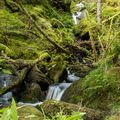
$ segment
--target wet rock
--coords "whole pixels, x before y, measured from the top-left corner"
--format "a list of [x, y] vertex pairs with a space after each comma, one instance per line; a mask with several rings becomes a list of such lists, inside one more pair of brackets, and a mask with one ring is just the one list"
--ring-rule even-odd
[[53, 83], [57, 83], [62, 82], [65, 80], [66, 80], [67, 76], [67, 71], [63, 62], [59, 61], [60, 62], [56, 62], [51, 68], [48, 72], [48, 76], [52, 81], [53, 79]]
[[40, 86], [42, 91], [46, 91], [48, 89], [49, 83], [45, 75], [39, 70], [37, 66], [36, 66], [32, 68], [30, 72], [29, 72], [27, 77], [26, 80], [27, 83], [33, 83], [31, 82], [38, 83]]
[[38, 109], [31, 106], [20, 106], [20, 108], [19, 106], [17, 110], [18, 112], [19, 120], [43, 120], [44, 118], [42, 112], [41, 113]]
[[86, 120], [101, 120], [102, 115], [100, 111], [93, 110], [88, 108], [83, 108], [78, 105], [72, 104], [69, 103], [56, 101], [52, 100], [47, 100], [49, 101], [46, 101], [42, 104], [39, 106], [36, 107], [41, 110], [42, 109], [44, 110], [45, 114], [45, 115], [49, 116], [52, 116], [57, 115], [55, 114], [61, 111], [64, 113], [62, 114], [69, 115], [74, 111], [79, 112], [77, 111], [81, 112], [86, 113], [84, 117], [85, 119]]
[[29, 102], [35, 102], [44, 100], [46, 95], [46, 92], [48, 88], [49, 84], [47, 79], [45, 75], [39, 70], [37, 66], [34, 66], [28, 73], [23, 86], [24, 86], [24, 90], [21, 92], [21, 96], [20, 101]]
[[42, 91], [39, 85], [40, 84], [35, 83], [31, 83], [33, 84], [27, 86], [27, 88], [22, 94], [22, 98], [19, 100], [26, 102], [32, 102], [43, 101], [41, 100], [45, 99], [45, 95]]
[[77, 80], [79, 81], [75, 81], [64, 93], [61, 99], [63, 101], [71, 103], [75, 103], [76, 104], [80, 102], [81, 100], [81, 95], [80, 97], [81, 92], [79, 86], [80, 88], [80, 84], [81, 80]]

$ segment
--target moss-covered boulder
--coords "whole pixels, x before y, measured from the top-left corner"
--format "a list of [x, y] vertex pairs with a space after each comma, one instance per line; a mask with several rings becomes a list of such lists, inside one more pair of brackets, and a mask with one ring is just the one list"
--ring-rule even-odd
[[48, 76], [51, 80], [52, 82], [50, 83], [54, 83], [63, 82], [65, 79], [66, 81], [67, 76], [67, 72], [65, 66], [64, 61], [61, 60], [61, 58], [58, 58], [58, 60], [54, 62], [51, 63], [51, 66], [49, 70], [48, 71]]
[[43, 120], [44, 118], [42, 112], [40, 112], [37, 108], [30, 106], [20, 106], [20, 108], [19, 106], [17, 110], [18, 112], [19, 120]]
[[34, 66], [30, 71], [28, 74], [27, 79], [26, 77], [26, 82], [30, 83], [35, 82], [33, 83], [38, 83], [40, 86], [42, 91], [46, 91], [48, 89], [49, 83], [48, 79], [46, 78], [45, 74], [44, 74], [39, 70], [37, 66]]
[[45, 99], [45, 96], [40, 87], [39, 84], [35, 83], [31, 83], [33, 84], [30, 84], [29, 88], [28, 86], [27, 88], [24, 92], [20, 93], [22, 94], [21, 100], [20, 98], [20, 101], [29, 102], [35, 102], [40, 101]]
[[85, 119], [86, 120], [101, 120], [102, 116], [103, 117], [100, 111], [92, 110], [93, 109], [84, 108], [78, 105], [68, 103], [64, 102], [57, 101], [51, 100], [47, 100], [49, 101], [42, 102], [44, 103], [39, 106], [36, 107], [40, 110], [42, 109], [43, 111], [44, 109], [45, 115], [50, 117], [54, 116], [61, 111], [64, 113], [62, 114], [68, 115], [72, 115], [70, 114], [74, 111], [75, 112], [81, 112], [86, 113], [84, 117]]
[[46, 96], [46, 93], [45, 92], [47, 91], [49, 84], [49, 82], [44, 74], [38, 69], [37, 65], [35, 65], [28, 73], [25, 80], [26, 83], [24, 89], [21, 93], [21, 99], [20, 99], [21, 101], [30, 102], [35, 102], [44, 100]]

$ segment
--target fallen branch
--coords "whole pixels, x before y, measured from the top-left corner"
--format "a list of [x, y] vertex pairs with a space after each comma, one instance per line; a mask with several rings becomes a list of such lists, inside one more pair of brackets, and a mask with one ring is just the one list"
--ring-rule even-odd
[[47, 35], [46, 34], [39, 26], [37, 23], [32, 17], [23, 5], [20, 1], [21, 0], [16, 0], [16, 4], [17, 2], [18, 4], [23, 11], [30, 20], [34, 25], [39, 32], [45, 37], [47, 41], [51, 43], [54, 47], [64, 53], [69, 54], [71, 54], [69, 52], [64, 49], [56, 43]]

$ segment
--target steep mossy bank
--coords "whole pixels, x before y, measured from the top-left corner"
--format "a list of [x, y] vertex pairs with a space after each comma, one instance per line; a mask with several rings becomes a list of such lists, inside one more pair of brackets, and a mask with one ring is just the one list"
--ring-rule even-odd
[[[0, 15], [0, 21], [2, 21], [0, 24], [1, 29], [0, 32], [0, 39], [1, 43], [0, 46], [0, 51], [1, 51], [8, 56], [15, 59], [21, 58], [26, 59], [34, 59], [39, 57], [43, 54], [41, 53], [47, 52], [49, 53], [56, 50], [53, 51], [53, 46], [48, 42], [47, 42], [45, 37], [37, 31], [35, 27], [31, 22], [29, 18], [22, 12], [17, 4], [11, 0], [2, 0]], [[52, 3], [45, 0], [46, 1], [36, 2], [27, 2], [23, 2], [25, 7], [29, 11], [31, 15], [38, 24], [47, 35], [57, 42], [62, 45], [69, 42], [73, 41], [74, 36], [72, 32], [72, 21], [70, 13], [65, 12], [61, 10], [57, 10], [54, 6], [50, 6], [52, 5]], [[15, 8], [14, 7], [18, 8], [18, 11], [11, 11]]]
[[113, 64], [113, 60], [108, 60], [110, 61], [105, 60], [100, 66], [88, 74], [85, 78], [75, 82], [66, 90], [62, 99], [63, 101], [67, 101], [68, 102], [81, 104], [81, 105], [96, 109], [105, 110], [115, 109], [114, 108], [114, 107], [118, 107], [119, 109], [119, 102], [120, 88], [119, 84], [120, 76], [120, 64], [118, 63], [119, 59], [118, 59], [117, 63]]
[[[118, 6], [120, 5], [120, 1], [107, 1], [102, 3], [102, 9], [103, 7], [102, 14], [102, 20], [101, 31], [98, 27], [98, 29], [95, 28], [95, 31], [93, 29], [89, 29], [93, 35], [93, 33], [97, 30], [99, 30], [99, 34], [97, 36], [100, 43], [100, 55], [95, 57], [97, 57], [96, 62], [93, 63], [96, 67], [84, 78], [72, 84], [65, 92], [62, 99], [64, 101], [77, 104], [82, 104], [80, 105], [86, 106], [90, 108], [104, 110], [113, 113], [119, 110], [120, 106], [119, 105], [120, 85], [119, 87], [120, 73], [120, 48], [119, 44], [120, 36], [119, 29], [119, 24], [120, 18], [118, 15], [120, 14]], [[89, 18], [93, 17], [91, 14]], [[94, 35], [93, 39], [96, 38]], [[110, 12], [112, 14], [107, 14]], [[108, 18], [105, 17], [109, 16], [108, 17]]]

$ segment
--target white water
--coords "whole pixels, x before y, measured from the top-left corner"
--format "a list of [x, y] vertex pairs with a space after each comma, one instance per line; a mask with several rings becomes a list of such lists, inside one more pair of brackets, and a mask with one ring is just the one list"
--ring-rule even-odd
[[[11, 80], [9, 79], [11, 79], [11, 75], [5, 74], [0, 73], [0, 88], [2, 88], [6, 87], [11, 84]], [[12, 97], [12, 92], [9, 92], [0, 97], [0, 103], [5, 103], [5, 104], [9, 103], [9, 101]]]
[[44, 102], [42, 102], [30, 103], [19, 102], [16, 104], [22, 106], [20, 105], [24, 106], [28, 106], [27, 105], [35, 107], [35, 106], [40, 105]]
[[72, 15], [72, 16], [75, 24], [79, 23], [78, 22], [77, 18], [75, 14]]
[[[9, 92], [5, 94], [2, 96], [3, 101], [8, 102], [12, 97], [12, 92]], [[7, 87], [8, 83], [7, 85], [7, 81], [4, 81], [4, 85], [2, 86]]]
[[78, 11], [72, 15], [74, 23], [74, 24], [78, 24], [78, 21], [81, 19], [86, 17], [86, 10], [81, 10], [86, 7], [85, 6], [83, 3], [79, 3], [75, 5], [77, 6], [75, 7], [78, 7]]
[[65, 91], [71, 84], [72, 83], [58, 83], [60, 84], [51, 85], [49, 88], [48, 93], [46, 98], [47, 100], [50, 99], [60, 100], [62, 96]]
[[68, 75], [67, 80], [73, 82], [80, 79], [80, 77], [76, 76], [75, 73], [70, 73], [69, 69], [68, 71], [67, 69]]
[[[61, 83], [55, 84], [50, 86], [46, 97], [47, 101], [49, 99], [61, 100], [62, 97], [65, 91], [72, 83], [67, 83], [63, 82], [65, 83]], [[71, 82], [76, 81], [74, 80], [78, 80], [81, 78], [76, 76], [75, 77], [75, 73], [70, 73], [70, 72], [67, 68], [68, 75], [67, 80]]]

